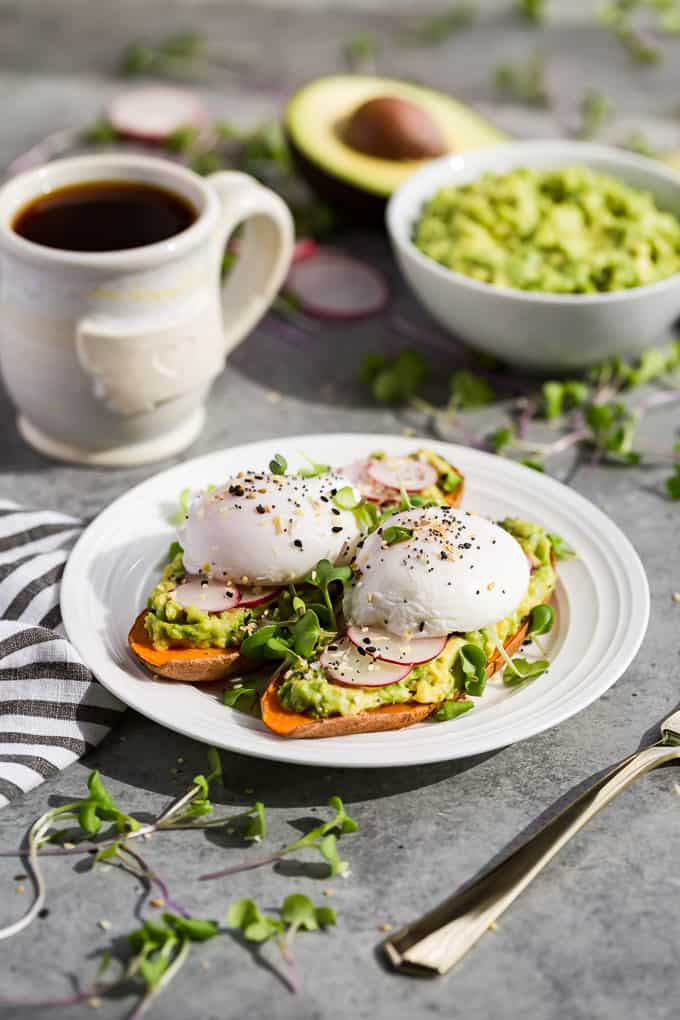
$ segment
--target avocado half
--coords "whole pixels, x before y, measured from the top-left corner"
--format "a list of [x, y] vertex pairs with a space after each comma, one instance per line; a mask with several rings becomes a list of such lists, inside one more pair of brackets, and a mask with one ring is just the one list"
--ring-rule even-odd
[[[490, 122], [465, 105], [440, 92], [400, 80], [372, 76], [339, 75], [320, 78], [307, 83], [288, 102], [284, 116], [284, 127], [295, 163], [301, 175], [318, 196], [341, 214], [368, 216], [373, 220], [382, 218], [386, 201], [403, 180], [430, 158], [389, 158], [360, 150], [349, 143], [353, 115], [373, 100], [393, 100], [397, 103], [382, 103], [383, 107], [402, 106], [410, 116], [403, 119], [412, 122], [414, 113], [422, 112], [424, 125], [436, 133], [441, 142], [440, 153], [459, 152], [503, 142], [508, 138]], [[382, 125], [375, 125], [379, 135]]]

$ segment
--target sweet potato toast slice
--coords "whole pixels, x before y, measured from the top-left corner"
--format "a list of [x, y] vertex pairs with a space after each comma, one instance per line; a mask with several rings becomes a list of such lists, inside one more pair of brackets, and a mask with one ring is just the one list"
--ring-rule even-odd
[[[269, 728], [282, 737], [298, 739], [349, 735], [354, 733], [383, 731], [402, 728], [423, 720], [439, 708], [439, 704], [425, 704], [414, 702], [398, 705], [385, 705], [351, 716], [332, 716], [325, 719], [319, 719], [290, 711], [283, 706], [278, 697], [277, 691], [279, 680], [268, 685], [261, 699], [262, 720]], [[529, 624], [528, 617], [520, 627], [504, 644], [506, 652], [510, 658], [520, 649], [527, 635]], [[497, 651], [488, 659], [486, 671], [490, 679], [504, 664], [501, 654]]]
[[132, 651], [144, 666], [159, 676], [184, 682], [209, 682], [222, 679], [238, 670], [252, 669], [252, 662], [242, 659], [237, 649], [199, 648], [172, 648], [165, 650], [155, 649], [146, 632], [144, 621], [148, 610], [144, 610], [136, 619], [128, 635], [128, 642]]

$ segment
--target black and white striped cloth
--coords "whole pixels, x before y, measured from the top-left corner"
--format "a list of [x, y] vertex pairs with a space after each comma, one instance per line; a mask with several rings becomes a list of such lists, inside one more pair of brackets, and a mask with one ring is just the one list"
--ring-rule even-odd
[[0, 500], [0, 808], [59, 771], [99, 743], [119, 718], [124, 706], [100, 685], [66, 638], [59, 609], [60, 584], [68, 555], [83, 527], [79, 520], [55, 512], [24, 509]]

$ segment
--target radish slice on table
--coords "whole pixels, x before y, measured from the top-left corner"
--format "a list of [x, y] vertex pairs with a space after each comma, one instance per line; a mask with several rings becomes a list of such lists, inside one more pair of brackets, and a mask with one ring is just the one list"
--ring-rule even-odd
[[162, 142], [178, 130], [185, 127], [203, 127], [207, 121], [206, 114], [201, 104], [192, 93], [172, 88], [156, 88], [150, 87], [126, 92], [113, 99], [108, 108], [108, 117], [114, 129], [123, 135], [147, 142]]
[[438, 477], [437, 471], [431, 464], [407, 457], [387, 457], [387, 458], [371, 461], [368, 467], [368, 473], [372, 480], [379, 485], [394, 489], [404, 488], [407, 492], [419, 492], [436, 484]]
[[190, 607], [207, 612], [220, 612], [231, 609], [240, 604], [240, 593], [237, 587], [226, 582], [213, 579], [208, 579], [194, 575], [187, 575], [186, 579], [177, 586], [170, 594], [174, 602], [184, 608]]
[[280, 587], [276, 588], [247, 588], [239, 587], [240, 595], [239, 605], [243, 607], [250, 607], [259, 605], [270, 601], [278, 596], [282, 590]]
[[381, 687], [403, 680], [411, 671], [411, 664], [401, 665], [378, 660], [367, 654], [362, 654], [348, 638], [343, 638], [330, 644], [321, 655], [320, 662], [330, 679], [345, 686], [371, 687]]
[[388, 294], [387, 286], [381, 273], [371, 266], [357, 259], [329, 249], [318, 249], [315, 253], [294, 262], [289, 272], [285, 287], [298, 301], [303, 310], [320, 318], [337, 319], [350, 319], [366, 317], [376, 313], [386, 305]]
[[368, 654], [382, 661], [399, 665], [409, 664], [414, 665], [430, 661], [440, 655], [446, 646], [447, 637], [423, 637], [401, 638], [378, 628], [360, 627], [352, 625], [348, 627], [347, 636], [354, 645]]
[[313, 238], [301, 238], [294, 244], [293, 252], [290, 264], [294, 265], [315, 255], [319, 250], [319, 244]]

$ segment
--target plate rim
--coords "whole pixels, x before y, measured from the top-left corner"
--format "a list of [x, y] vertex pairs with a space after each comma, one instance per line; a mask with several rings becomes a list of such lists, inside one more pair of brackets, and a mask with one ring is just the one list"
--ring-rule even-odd
[[[283, 445], [322, 443], [346, 445], [359, 439], [380, 446], [426, 446], [440, 451], [455, 463], [457, 458], [476, 460], [488, 466], [502, 464], [505, 473], [550, 495], [568, 494], [567, 515], [573, 517], [581, 509], [615, 540], [619, 566], [638, 603], [635, 628], [627, 628], [627, 643], [615, 651], [605, 669], [577, 694], [565, 695], [548, 710], [550, 719], [543, 719], [544, 709], [540, 710], [538, 723], [530, 719], [516, 721], [508, 740], [499, 739], [493, 732], [476, 736], [476, 748], [457, 755], [454, 744], [445, 755], [439, 747], [432, 752], [403, 750], [406, 757], [399, 755], [399, 741], [395, 742], [395, 752], [385, 760], [374, 761], [375, 748], [360, 748], [339, 760], [330, 761], [320, 751], [326, 740], [305, 741], [283, 740], [256, 748], [240, 746], [238, 740], [230, 739], [218, 745], [227, 750], [265, 759], [318, 767], [376, 768], [427, 764], [485, 753], [529, 738], [557, 725], [586, 708], [604, 694], [623, 674], [637, 654], [647, 631], [650, 612], [649, 583], [641, 560], [631, 541], [613, 520], [582, 494], [548, 475], [539, 475], [512, 461], [487, 452], [425, 436], [406, 436], [362, 431], [304, 434], [267, 438], [217, 449], [165, 468], [128, 489], [109, 504], [85, 528], [68, 558], [62, 582], [61, 602], [63, 623], [67, 636], [81, 657], [105, 688], [130, 707], [164, 727], [203, 742], [210, 740], [196, 732], [195, 724], [183, 725], [181, 718], [171, 721], [148, 705], [140, 707], [137, 699], [128, 700], [121, 691], [119, 679], [107, 677], [101, 662], [111, 661], [109, 650], [102, 644], [100, 634], [94, 631], [92, 642], [78, 635], [78, 596], [84, 565], [89, 565], [98, 554], [89, 548], [104, 520], [114, 515], [121, 502], [136, 498], [146, 488], [152, 489], [189, 470], [194, 472], [221, 455], [242, 456], [245, 462], [250, 455], [276, 444]], [[313, 753], [296, 754], [295, 748], [317, 747], [320, 753], [315, 761]], [[351, 736], [335, 739], [351, 749]]]

